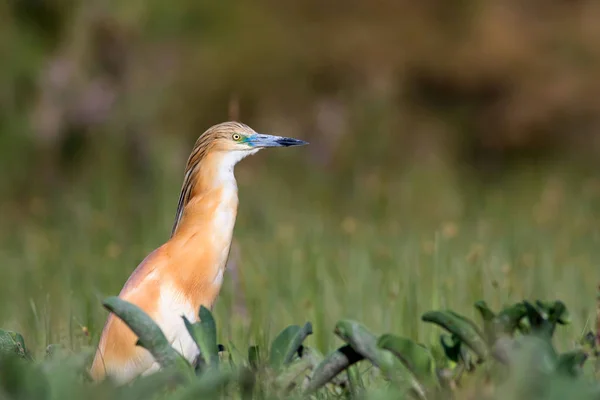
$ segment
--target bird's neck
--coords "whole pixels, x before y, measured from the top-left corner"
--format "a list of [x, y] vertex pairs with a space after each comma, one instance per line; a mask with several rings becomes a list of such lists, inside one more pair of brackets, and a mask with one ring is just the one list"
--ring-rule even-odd
[[238, 206], [237, 186], [230, 160], [208, 156], [195, 172], [193, 186], [184, 204], [167, 248], [172, 257], [172, 262], [176, 267], [175, 285], [193, 302], [193, 307], [197, 309], [201, 303], [210, 307], [220, 290], [231, 244]]
[[213, 237], [219, 237], [228, 236], [230, 241], [238, 206], [237, 185], [234, 174], [237, 153], [217, 153], [209, 154], [188, 172], [190, 176], [182, 189], [182, 198], [179, 205], [177, 220], [174, 227], [172, 239], [178, 241], [182, 239], [187, 241], [199, 234], [204, 237], [198, 239], [208, 241]]

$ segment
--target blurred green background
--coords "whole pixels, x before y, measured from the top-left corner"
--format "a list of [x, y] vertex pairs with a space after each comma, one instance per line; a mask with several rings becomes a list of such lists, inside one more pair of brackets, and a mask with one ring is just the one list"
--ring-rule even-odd
[[22, 331], [30, 347], [42, 352], [47, 343], [63, 342], [75, 349], [96, 342], [107, 314], [100, 299], [118, 293], [126, 279], [145, 255], [169, 238], [186, 160], [197, 136], [213, 124], [235, 118], [262, 132], [310, 140], [310, 147], [265, 151], [237, 165], [240, 205], [230, 266], [216, 310], [220, 342], [260, 343], [290, 323], [314, 322], [315, 335], [309, 340], [324, 351], [334, 346], [333, 325], [340, 318], [359, 319], [377, 333], [392, 332], [425, 342], [435, 341], [438, 331], [420, 322], [421, 312], [447, 306], [474, 318], [473, 302], [484, 298], [493, 308], [525, 298], [562, 299], [572, 311], [573, 325], [561, 339], [565, 344], [593, 325], [595, 292], [600, 279], [600, 3], [594, 0], [474, 0], [274, 1], [143, 1], [11, 0], [0, 2], [0, 327]]

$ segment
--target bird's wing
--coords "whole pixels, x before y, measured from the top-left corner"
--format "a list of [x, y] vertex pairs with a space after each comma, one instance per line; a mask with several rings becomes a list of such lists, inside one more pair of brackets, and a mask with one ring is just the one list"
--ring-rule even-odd
[[[125, 382], [151, 368], [154, 360], [148, 351], [136, 345], [137, 337], [122, 320], [111, 313], [108, 317], [99, 342], [98, 347], [90, 372], [93, 378], [97, 380], [104, 378], [107, 374], [113, 376], [116, 380]], [[168, 261], [167, 253], [161, 246], [148, 255], [133, 272], [126, 282], [120, 293], [119, 297], [136, 305], [152, 317], [159, 291], [158, 269]]]
[[164, 265], [168, 256], [165, 246], [163, 245], [150, 253], [138, 266], [132, 273], [124, 285], [119, 295], [119, 298], [131, 291], [139, 287], [141, 283], [153, 274], [160, 265]]

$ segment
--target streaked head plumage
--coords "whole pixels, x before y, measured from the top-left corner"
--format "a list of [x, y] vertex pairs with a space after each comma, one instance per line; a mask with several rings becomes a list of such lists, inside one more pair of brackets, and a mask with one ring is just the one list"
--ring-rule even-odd
[[306, 142], [296, 139], [278, 136], [262, 134], [258, 133], [248, 126], [242, 123], [233, 121], [229, 121], [214, 125], [207, 130], [201, 135], [196, 143], [196, 146], [210, 147], [212, 151], [250, 151], [270, 147], [287, 147], [308, 144]]

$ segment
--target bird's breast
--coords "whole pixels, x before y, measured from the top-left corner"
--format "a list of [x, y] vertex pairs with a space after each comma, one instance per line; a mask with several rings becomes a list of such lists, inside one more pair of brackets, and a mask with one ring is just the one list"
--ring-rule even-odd
[[167, 339], [175, 349], [190, 362], [193, 362], [196, 357], [199, 353], [198, 347], [189, 334], [184, 322], [183, 317], [187, 318], [191, 322], [196, 322], [198, 319], [198, 310], [195, 309], [193, 302], [185, 293], [172, 284], [167, 281], [162, 284], [157, 305], [155, 320], [161, 328]]

